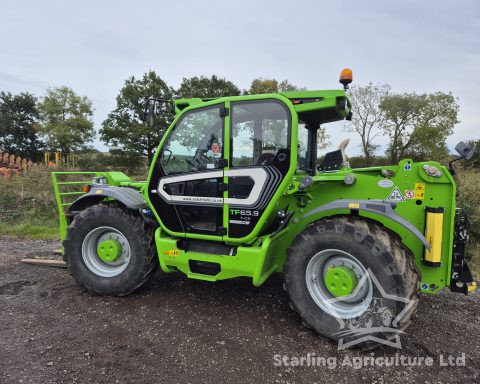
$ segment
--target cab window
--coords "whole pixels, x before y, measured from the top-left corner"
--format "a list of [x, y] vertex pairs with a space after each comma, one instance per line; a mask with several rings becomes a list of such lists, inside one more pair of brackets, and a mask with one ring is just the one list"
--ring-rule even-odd
[[[309, 131], [306, 124], [299, 119], [298, 126], [298, 155], [297, 168], [298, 170], [311, 171], [309, 166], [310, 162], [309, 143]], [[324, 155], [324, 150], [330, 145], [329, 140], [329, 135], [326, 134], [324, 129], [321, 126], [317, 131], [317, 145], [315, 153], [315, 158], [320, 160], [320, 157]]]
[[304, 123], [299, 122], [298, 127], [298, 160], [297, 165], [298, 169], [305, 170], [309, 170], [308, 147], [308, 131]]
[[278, 154], [289, 150], [290, 120], [290, 115], [287, 107], [280, 102], [275, 100], [264, 100], [266, 101], [242, 102], [236, 102], [232, 103], [232, 114], [231, 118], [232, 134], [232, 166], [237, 167], [264, 165], [272, 164]]

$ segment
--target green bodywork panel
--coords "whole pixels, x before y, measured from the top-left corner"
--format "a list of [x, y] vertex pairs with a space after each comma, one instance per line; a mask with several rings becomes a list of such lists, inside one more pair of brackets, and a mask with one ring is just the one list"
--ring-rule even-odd
[[[213, 281], [239, 277], [251, 277], [254, 286], [259, 286], [264, 283], [267, 278], [279, 268], [276, 262], [276, 252], [279, 252], [280, 236], [273, 238], [267, 237], [260, 239], [251, 246], [238, 246], [236, 255], [232, 256], [228, 255], [219, 255], [191, 252], [186, 252], [176, 247], [178, 239], [168, 236], [159, 228], [155, 233], [156, 246], [162, 270], [166, 272], [172, 272], [178, 270], [184, 273], [190, 278]], [[217, 263], [221, 265], [221, 272], [214, 276], [192, 272], [189, 265], [189, 260]]]
[[[140, 190], [159, 224], [155, 234], [156, 246], [161, 267], [164, 272], [181, 271], [191, 278], [212, 281], [240, 277], [250, 277], [255, 286], [260, 286], [273, 272], [282, 272], [287, 250], [296, 236], [310, 224], [327, 217], [338, 215], [357, 215], [378, 223], [397, 235], [414, 256], [416, 265], [421, 275], [422, 291], [433, 293], [449, 285], [451, 272], [456, 185], [448, 170], [436, 162], [415, 163], [407, 158], [396, 165], [355, 169], [346, 166], [336, 171], [323, 172], [317, 171], [313, 176], [297, 169], [297, 146], [298, 114], [312, 113], [322, 123], [345, 119], [350, 113], [351, 104], [342, 90], [326, 91], [307, 91], [219, 98], [215, 99], [189, 99], [175, 100], [176, 118], [162, 140], [153, 161], [154, 165], [169, 134], [182, 114], [196, 108], [222, 103], [229, 109], [231, 101], [274, 99], [283, 102], [291, 113], [291, 163], [288, 172], [265, 209], [255, 229], [245, 238], [228, 238], [228, 205], [224, 205], [224, 225], [227, 229], [227, 236], [218, 236], [171, 232], [162, 222], [161, 212], [156, 212], [149, 199], [144, 183], [134, 183], [120, 172], [97, 172], [93, 176], [105, 176], [109, 185], [132, 187]], [[355, 210], [355, 201], [387, 200], [400, 192], [404, 200], [398, 202], [394, 211], [421, 232], [425, 234], [425, 206], [445, 208], [440, 268], [427, 266], [422, 261], [425, 248], [420, 239], [404, 226], [379, 213]], [[185, 238], [216, 241], [237, 247], [235, 256], [190, 252], [179, 249], [178, 242]], [[66, 223], [63, 210], [65, 206], [58, 184], [58, 179], [63, 173], [52, 173], [59, 208], [62, 240], [66, 232]], [[221, 271], [213, 275], [192, 272], [189, 261], [218, 263]], [[267, 228], [277, 221], [279, 211], [291, 216], [287, 226], [276, 232], [268, 233]], [[318, 208], [334, 201], [352, 201], [352, 208], [314, 211]], [[226, 116], [224, 144], [227, 161], [230, 151], [230, 118]], [[435, 166], [442, 174], [438, 177], [428, 176], [423, 165]], [[299, 189], [300, 182], [307, 177], [312, 177], [313, 181], [306, 189]], [[346, 176], [356, 179], [353, 184], [344, 181]], [[295, 99], [310, 99], [307, 103], [295, 103]], [[346, 100], [342, 108], [338, 108], [338, 100]], [[228, 189], [223, 196], [228, 198]], [[152, 177], [152, 166], [148, 178]], [[228, 176], [223, 181], [228, 183]]]

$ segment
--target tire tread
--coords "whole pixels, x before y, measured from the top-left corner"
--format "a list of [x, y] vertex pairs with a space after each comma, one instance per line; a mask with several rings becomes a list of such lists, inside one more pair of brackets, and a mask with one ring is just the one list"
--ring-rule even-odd
[[[115, 202], [104, 202], [90, 207], [76, 215], [73, 221], [67, 229], [67, 234], [62, 244], [65, 251], [63, 257], [69, 272], [79, 284], [83, 286], [91, 293], [119, 296], [124, 296], [134, 291], [144, 284], [155, 272], [158, 266], [154, 237], [154, 228], [146, 223], [139, 214]], [[116, 216], [126, 223], [131, 224], [131, 230], [144, 251], [140, 256], [139, 269], [132, 274], [130, 283], [121, 289], [108, 289], [99, 291], [84, 281], [83, 277], [72, 266], [71, 254], [67, 251], [72, 249], [79, 240], [76, 236], [78, 229], [85, 225], [88, 221], [97, 216]]]

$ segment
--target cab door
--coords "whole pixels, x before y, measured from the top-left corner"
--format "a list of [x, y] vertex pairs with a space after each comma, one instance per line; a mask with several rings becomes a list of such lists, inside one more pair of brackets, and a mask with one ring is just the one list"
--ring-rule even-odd
[[291, 158], [290, 144], [291, 140], [291, 112], [282, 101], [274, 99], [263, 99], [263, 100], [230, 102], [230, 168], [224, 173], [228, 178], [228, 196], [226, 203], [228, 210], [228, 238], [241, 238], [250, 234], [258, 223], [266, 207], [289, 170]]
[[165, 227], [174, 233], [197, 234], [220, 236], [224, 234], [223, 216], [224, 206], [223, 188], [224, 166], [224, 133], [225, 107], [222, 103], [211, 106], [190, 110], [180, 117], [161, 149], [155, 165], [149, 186], [149, 196], [153, 206]]

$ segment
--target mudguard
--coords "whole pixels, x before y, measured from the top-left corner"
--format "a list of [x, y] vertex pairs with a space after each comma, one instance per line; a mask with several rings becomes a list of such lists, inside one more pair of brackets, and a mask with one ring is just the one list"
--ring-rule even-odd
[[137, 210], [148, 207], [141, 193], [135, 189], [127, 187], [124, 187], [93, 185], [89, 192], [76, 199], [69, 207], [69, 212], [73, 212], [82, 210], [89, 206], [107, 198], [111, 198], [118, 201], [127, 207], [134, 210]]
[[336, 200], [318, 207], [304, 214], [301, 219], [304, 219], [321, 212], [339, 209], [346, 209], [369, 212], [383, 216], [401, 225], [409, 231], [421, 241], [426, 248], [430, 251], [430, 245], [423, 234], [409, 222], [395, 212], [396, 203], [394, 201], [370, 200], [366, 201], [358, 200]]

